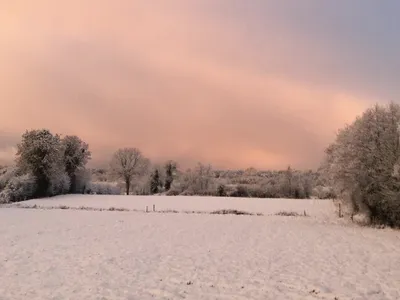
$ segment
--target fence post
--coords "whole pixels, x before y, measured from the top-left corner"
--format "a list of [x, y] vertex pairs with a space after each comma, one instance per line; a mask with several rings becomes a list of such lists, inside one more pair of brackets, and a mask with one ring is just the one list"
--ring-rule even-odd
[[153, 204], [153, 212], [155, 212], [155, 204]]
[[339, 203], [339, 218], [342, 218], [342, 212], [341, 207], [341, 203]]
[[148, 211], [148, 206], [146, 206], [146, 214]]

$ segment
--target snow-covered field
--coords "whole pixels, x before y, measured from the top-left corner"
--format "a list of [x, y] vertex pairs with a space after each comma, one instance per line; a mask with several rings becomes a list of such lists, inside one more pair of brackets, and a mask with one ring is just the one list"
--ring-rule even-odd
[[[264, 213], [264, 216], [213, 215], [207, 214], [159, 214], [135, 212], [68, 210], [51, 210], [8, 208], [0, 208], [0, 299], [212, 299], [366, 299], [370, 300], [400, 299], [400, 232], [388, 229], [382, 230], [358, 227], [334, 221], [335, 211], [331, 201], [236, 199], [190, 198], [182, 197], [152, 197], [77, 196], [31, 201], [25, 203], [54, 206], [63, 205], [73, 206], [122, 207], [140, 210], [153, 204], [159, 209], [190, 210], [210, 210], [229, 208]], [[285, 217], [268, 215], [283, 210], [309, 213], [311, 217]]]
[[97, 208], [108, 208], [112, 207], [119, 208], [125, 208], [133, 210], [145, 211], [146, 205], [151, 211], [154, 203], [156, 210], [163, 211], [170, 210], [183, 211], [200, 211], [209, 212], [222, 209], [234, 209], [254, 213], [261, 213], [265, 215], [272, 215], [282, 211], [289, 211], [307, 215], [322, 220], [326, 220], [337, 221], [335, 210], [335, 206], [332, 200], [304, 200], [282, 199], [270, 199], [236, 198], [202, 197], [193, 196], [181, 197], [149, 196], [118, 196], [96, 195], [68, 195], [52, 198], [31, 200], [23, 202], [24, 205], [37, 205], [45, 207], [66, 206], [78, 208], [82, 206]]

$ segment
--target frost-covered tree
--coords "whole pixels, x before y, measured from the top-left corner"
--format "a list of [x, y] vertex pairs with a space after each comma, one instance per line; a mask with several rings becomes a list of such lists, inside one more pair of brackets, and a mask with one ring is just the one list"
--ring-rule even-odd
[[5, 203], [21, 201], [26, 200], [33, 198], [35, 192], [37, 187], [36, 186], [35, 178], [30, 174], [24, 174], [26, 175], [12, 177], [8, 182], [6, 186], [0, 193], [0, 203]]
[[63, 159], [65, 167], [65, 170], [69, 177], [70, 181], [70, 189], [69, 191], [73, 193], [77, 192], [77, 177], [78, 171], [82, 171], [87, 163], [91, 157], [91, 153], [88, 149], [88, 144], [82, 141], [79, 137], [75, 136], [66, 136], [62, 139], [62, 143], [64, 152]]
[[164, 187], [166, 191], [169, 191], [173, 182], [174, 178], [174, 174], [177, 169], [177, 165], [176, 163], [172, 161], [168, 161], [165, 165], [165, 172], [166, 174]]
[[110, 165], [110, 170], [112, 175], [120, 179], [124, 180], [126, 188], [127, 195], [129, 195], [132, 182], [134, 178], [142, 175], [146, 172], [149, 166], [149, 159], [145, 158], [140, 150], [136, 148], [123, 148], [115, 152], [112, 158]]
[[336, 139], [326, 150], [326, 157], [323, 166], [326, 176], [333, 182], [337, 192], [352, 205], [354, 211], [366, 210], [370, 215], [372, 221], [386, 223], [390, 225], [400, 225], [400, 218], [399, 169], [400, 147], [399, 139], [400, 135], [400, 106], [393, 103], [387, 106], [376, 105], [366, 111], [351, 124], [338, 132]]
[[198, 163], [196, 167], [192, 170], [188, 169], [183, 178], [185, 191], [187, 194], [200, 195], [206, 195], [211, 194], [215, 192], [214, 183], [214, 174], [211, 165], [205, 165]]
[[52, 170], [49, 187], [47, 191], [47, 196], [54, 196], [58, 195], [67, 194], [70, 190], [71, 183], [70, 178], [66, 172], [61, 168], [56, 167]]
[[312, 193], [313, 187], [312, 180], [313, 182], [312, 176], [312, 172], [311, 170], [303, 174], [302, 175], [300, 179], [303, 192], [303, 197], [306, 198], [310, 198]]
[[59, 174], [58, 170], [63, 170], [64, 169], [62, 157], [63, 152], [63, 148], [60, 137], [59, 135], [53, 135], [48, 129], [44, 129], [40, 130], [35, 130], [27, 131], [23, 134], [21, 143], [17, 147], [17, 167], [22, 174], [30, 173], [35, 177], [36, 183], [35, 197], [41, 197], [49, 195], [49, 189], [54, 178], [55, 174]]
[[17, 173], [17, 169], [14, 167], [2, 167], [0, 170], [0, 191], [2, 191], [7, 185], [10, 180], [15, 177]]
[[294, 175], [291, 166], [288, 166], [288, 167], [284, 174], [284, 178], [282, 188], [283, 192], [285, 197], [290, 197], [288, 198], [294, 197], [294, 191], [293, 187]]
[[91, 179], [91, 171], [87, 169], [80, 169], [76, 172], [75, 177], [75, 193], [80, 193], [84, 194], [86, 190], [90, 185]]

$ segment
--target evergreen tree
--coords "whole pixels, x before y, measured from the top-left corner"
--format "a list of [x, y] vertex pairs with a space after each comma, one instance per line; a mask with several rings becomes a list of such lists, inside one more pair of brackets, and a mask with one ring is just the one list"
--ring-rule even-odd
[[165, 184], [164, 186], [166, 191], [169, 191], [173, 182], [174, 178], [174, 173], [176, 170], [176, 165], [174, 162], [170, 161], [166, 163], [165, 167], [166, 173]]
[[152, 194], [157, 194], [159, 191], [159, 187], [161, 186], [161, 182], [159, 172], [156, 168], [151, 177], [150, 189]]
[[220, 197], [224, 197], [228, 194], [226, 194], [226, 190], [225, 185], [221, 184], [220, 184], [217, 189], [217, 195]]

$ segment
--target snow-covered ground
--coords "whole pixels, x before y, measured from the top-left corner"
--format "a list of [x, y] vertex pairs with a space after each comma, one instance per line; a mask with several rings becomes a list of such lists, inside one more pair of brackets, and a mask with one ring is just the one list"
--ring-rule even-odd
[[230, 208], [267, 213], [284, 210], [289, 211], [296, 209], [314, 211], [315, 217], [247, 216], [198, 214], [149, 214], [134, 212], [0, 208], [0, 299], [88, 299], [250, 299], [366, 299], [371, 300], [400, 299], [400, 232], [388, 229], [380, 230], [330, 222], [320, 222], [317, 212], [326, 209], [325, 216], [335, 214], [326, 201], [308, 204], [302, 200], [282, 200], [280, 207], [277, 201], [247, 199], [251, 205], [245, 207], [241, 200], [230, 199], [192, 198], [174, 198], [158, 197], [158, 202], [154, 198], [128, 197], [79, 197], [37, 200], [37, 204], [44, 205], [54, 200], [61, 205], [91, 206], [95, 203], [115, 207], [125, 207], [143, 209], [143, 204], [150, 205], [154, 203], [163, 209], [202, 210]]
[[265, 215], [272, 215], [281, 211], [289, 211], [307, 215], [322, 220], [330, 220], [335, 221], [338, 217], [332, 200], [315, 200], [271, 199], [237, 198], [204, 197], [190, 196], [183, 197], [149, 196], [118, 196], [96, 195], [67, 195], [53, 198], [31, 200], [23, 202], [24, 205], [37, 205], [45, 207], [66, 206], [77, 208], [83, 206], [97, 208], [108, 208], [113, 207], [144, 211], [147, 205], [151, 211], [154, 203], [156, 210], [166, 211], [166, 210], [189, 211], [202, 211], [209, 212], [222, 209], [234, 209], [254, 213], [261, 213]]

